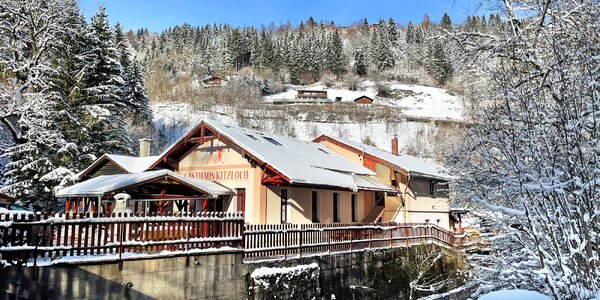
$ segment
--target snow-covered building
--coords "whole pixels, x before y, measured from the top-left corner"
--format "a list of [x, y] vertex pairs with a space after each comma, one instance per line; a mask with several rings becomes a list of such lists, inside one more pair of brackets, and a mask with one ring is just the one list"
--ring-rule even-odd
[[353, 143], [324, 135], [311, 142], [224, 124], [211, 120], [203, 120], [159, 155], [143, 157], [104, 155], [79, 175], [83, 182], [59, 191], [56, 196], [78, 200], [70, 203], [69, 207], [84, 205], [86, 209], [102, 202], [104, 211], [109, 211], [114, 194], [125, 192], [133, 196], [129, 207], [135, 211], [157, 212], [182, 211], [211, 211], [244, 212], [246, 223], [257, 224], [292, 223], [413, 222], [430, 222], [449, 228], [449, 201], [446, 187], [450, 177], [434, 164], [409, 156], [397, 154], [397, 149], [391, 153], [370, 146]]
[[399, 193], [388, 193], [383, 197], [378, 197], [374, 207], [367, 215], [365, 221], [370, 222], [430, 222], [448, 229], [455, 223], [450, 218], [450, 207], [448, 191], [448, 183], [451, 178], [447, 170], [440, 166], [428, 161], [415, 157], [398, 153], [398, 141], [395, 137], [392, 141], [392, 151], [388, 152], [372, 146], [353, 142], [327, 135], [321, 135], [313, 141], [320, 143], [349, 160], [374, 172], [379, 180], [397, 189]]
[[319, 222], [326, 223], [341, 222], [346, 223], [363, 221], [375, 204], [376, 197], [387, 192], [396, 193], [396, 189], [378, 179], [376, 173], [362, 166], [355, 164], [321, 144], [265, 133], [250, 129], [226, 125], [210, 120], [204, 120], [162, 153], [152, 168], [166, 168], [188, 177], [214, 181], [234, 191], [236, 196], [230, 202], [222, 204], [225, 211], [244, 211], [246, 222], [255, 224], [292, 223], [308, 223]]
[[215, 75], [210, 75], [212, 76], [207, 76], [203, 79], [202, 80], [202, 86], [205, 88], [221, 87], [227, 81], [226, 77]]

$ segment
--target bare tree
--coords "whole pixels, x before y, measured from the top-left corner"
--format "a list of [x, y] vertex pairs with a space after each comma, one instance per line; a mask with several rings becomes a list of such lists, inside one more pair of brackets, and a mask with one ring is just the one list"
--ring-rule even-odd
[[486, 79], [471, 86], [470, 97], [475, 125], [467, 131], [465, 142], [453, 158], [456, 170], [460, 175], [458, 194], [468, 201], [493, 212], [488, 214], [502, 234], [495, 240], [500, 255], [488, 257], [489, 266], [482, 270], [483, 288], [492, 289], [502, 285], [540, 290], [557, 298], [593, 298], [600, 290], [599, 249], [600, 215], [600, 140], [599, 133], [600, 96], [600, 4], [593, 0], [572, 1], [546, 0], [504, 0], [505, 29], [492, 32], [466, 32], [452, 35], [478, 72]]

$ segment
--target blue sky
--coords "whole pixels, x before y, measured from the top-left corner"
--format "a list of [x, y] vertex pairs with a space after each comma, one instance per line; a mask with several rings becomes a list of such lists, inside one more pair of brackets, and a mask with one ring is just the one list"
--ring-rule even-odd
[[392, 16], [399, 24], [405, 24], [409, 21], [421, 21], [426, 12], [433, 22], [438, 22], [444, 12], [448, 12], [454, 22], [463, 21], [467, 15], [475, 13], [482, 14], [475, 0], [352, 0], [225, 0], [208, 1], [201, 0], [79, 0], [80, 6], [87, 19], [96, 12], [99, 5], [104, 4], [108, 12], [111, 23], [121, 22], [125, 29], [135, 29], [145, 27], [153, 31], [161, 31], [168, 27], [184, 23], [199, 25], [218, 23], [227, 23], [237, 26], [251, 25], [259, 27], [263, 24], [267, 26], [272, 22], [277, 25], [290, 21], [294, 26], [311, 16], [318, 20], [332, 20], [339, 25], [349, 25], [358, 20], [367, 17], [370, 22], [374, 22], [381, 18], [388, 19]]

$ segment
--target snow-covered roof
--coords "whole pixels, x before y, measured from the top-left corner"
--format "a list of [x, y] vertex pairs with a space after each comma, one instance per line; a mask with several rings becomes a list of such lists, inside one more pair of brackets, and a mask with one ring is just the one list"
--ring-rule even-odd
[[320, 144], [272, 134], [263, 133], [255, 130], [233, 126], [229, 126], [213, 120], [204, 120], [205, 123], [242, 148], [260, 160], [267, 163], [287, 177], [293, 183], [323, 185], [347, 188], [354, 190], [358, 189], [351, 174], [370, 175], [376, 175], [372, 171], [355, 164]]
[[423, 159], [408, 155], [402, 154], [395, 155], [391, 153], [372, 146], [354, 142], [328, 135], [323, 135], [323, 137], [327, 137], [358, 150], [379, 158], [399, 167], [407, 171], [413, 176], [435, 178], [445, 180], [450, 180], [451, 177], [447, 169], [432, 162]]
[[[190, 131], [162, 153], [159, 159], [165, 156], [191, 133], [195, 131], [201, 124], [205, 124], [225, 138], [229, 140], [260, 161], [268, 164], [289, 179], [292, 184], [318, 185], [345, 188], [356, 191], [360, 188], [353, 178], [353, 174], [372, 176], [377, 175], [370, 170], [350, 161], [321, 144], [277, 135], [264, 133], [256, 130], [223, 124], [213, 120], [203, 120], [200, 124]], [[386, 189], [391, 188], [386, 185]]]
[[356, 175], [352, 175], [353, 179], [359, 190], [368, 190], [379, 191], [396, 192], [398, 191], [386, 184], [375, 176]]
[[81, 178], [88, 173], [105, 161], [111, 161], [117, 165], [127, 173], [137, 173], [146, 171], [155, 162], [156, 162], [159, 156], [138, 157], [134, 156], [128, 156], [109, 154], [104, 154], [88, 167], [77, 175], [78, 178]]
[[130, 187], [146, 183], [165, 177], [172, 179], [197, 191], [214, 196], [231, 194], [231, 190], [215, 182], [199, 179], [187, 177], [168, 170], [158, 170], [128, 174], [104, 175], [96, 177], [60, 190], [56, 194], [57, 197], [94, 197], [103, 196], [108, 193], [121, 190]]

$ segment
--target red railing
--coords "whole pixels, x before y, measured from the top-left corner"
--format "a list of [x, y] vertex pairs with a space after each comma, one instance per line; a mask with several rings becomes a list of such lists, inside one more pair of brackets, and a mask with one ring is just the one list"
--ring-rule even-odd
[[153, 256], [184, 255], [192, 253], [234, 251], [242, 252], [245, 259], [289, 258], [386, 247], [434, 244], [452, 248], [463, 249], [477, 243], [478, 236], [463, 234], [459, 235], [434, 225], [425, 223], [331, 224], [302, 224], [244, 225], [244, 219], [241, 213], [206, 212], [202, 213], [171, 213], [160, 216], [139, 214], [122, 215], [82, 214], [40, 214], [0, 219], [0, 253], [2, 260], [11, 264], [31, 263], [35, 266], [41, 262], [67, 262], [75, 260], [118, 260], [144, 258]]
[[457, 234], [429, 223], [393, 223], [361, 224], [285, 224], [263, 225], [246, 225], [244, 235], [244, 254], [246, 259], [292, 258], [340, 252], [356, 251], [376, 248], [400, 246], [408, 246], [422, 244], [435, 244], [446, 247], [462, 249], [474, 243], [473, 236], [466, 234]]
[[136, 254], [174, 254], [215, 249], [241, 248], [244, 222], [242, 213], [203, 212], [205, 213], [171, 213], [160, 216], [155, 215], [133, 214], [92, 215], [86, 214], [52, 214], [22, 215], [15, 217], [6, 216], [4, 220], [0, 220], [0, 252], [3, 260], [13, 264], [20, 264], [31, 260], [35, 265], [38, 261], [59, 259], [65, 261], [72, 257], [91, 257], [122, 260], [124, 258], [135, 258]]

